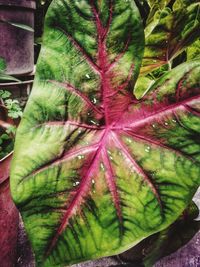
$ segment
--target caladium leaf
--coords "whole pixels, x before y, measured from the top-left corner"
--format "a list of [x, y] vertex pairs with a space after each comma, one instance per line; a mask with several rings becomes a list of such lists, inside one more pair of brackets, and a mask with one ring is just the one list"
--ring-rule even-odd
[[[151, 33], [148, 29], [145, 41], [145, 52], [143, 62], [143, 66], [141, 69], [141, 74], [146, 74], [163, 65], [168, 63], [185, 49], [199, 37], [200, 19], [200, 3], [195, 3], [186, 8], [182, 8], [175, 10], [168, 15], [166, 11], [166, 16], [159, 19], [159, 22], [155, 28], [154, 27]], [[164, 14], [164, 11], [161, 13]]]
[[183, 65], [169, 73], [150, 87], [152, 91], [141, 100], [137, 100], [131, 92], [137, 78], [142, 58], [144, 45], [142, 25], [138, 11], [133, 1], [81, 1], [57, 0], [52, 2], [47, 13], [43, 48], [42, 48], [33, 90], [17, 133], [11, 176], [11, 187], [13, 198], [22, 214], [26, 229], [32, 244], [38, 266], [46, 267], [63, 266], [90, 259], [116, 254], [130, 248], [144, 238], [165, 228], [175, 220], [190, 201], [200, 181], [199, 134], [200, 127], [199, 106], [200, 97], [198, 80], [200, 64], [196, 62]]
[[193, 201], [189, 206], [178, 219], [176, 222], [171, 225], [166, 229], [147, 238], [141, 242], [133, 248], [120, 255], [120, 257], [123, 261], [128, 262], [134, 263], [138, 262], [142, 264], [142, 266], [148, 267], [152, 267], [158, 260], [176, 251], [194, 237], [195, 234], [199, 231], [200, 227], [200, 222], [195, 220], [199, 214], [199, 210]]
[[182, 216], [173, 224], [168, 228], [164, 230], [158, 234], [157, 239], [152, 242], [150, 247], [145, 252], [144, 263], [145, 267], [151, 267], [155, 262], [164, 257], [176, 251], [183, 246], [189, 242], [200, 229], [200, 222], [195, 220], [198, 215], [199, 211], [198, 207], [193, 203], [191, 203], [187, 210], [185, 210]]

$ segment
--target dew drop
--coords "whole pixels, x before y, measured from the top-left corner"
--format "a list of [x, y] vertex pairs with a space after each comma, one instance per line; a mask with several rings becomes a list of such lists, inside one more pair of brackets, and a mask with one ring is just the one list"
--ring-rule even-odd
[[110, 160], [113, 160], [113, 157], [111, 155], [109, 156]]
[[150, 146], [147, 146], [145, 149], [146, 152], [150, 152]]
[[104, 171], [105, 171], [105, 168], [102, 162], [100, 165], [101, 170]]
[[111, 155], [111, 151], [109, 150], [107, 150], [108, 154]]
[[97, 99], [95, 98], [93, 98], [92, 101], [92, 103], [96, 104], [97, 103]]
[[74, 187], [80, 184], [80, 182], [78, 181], [74, 182], [73, 185]]
[[156, 124], [152, 124], [152, 127], [155, 128], [156, 128]]
[[122, 155], [121, 151], [118, 151], [118, 155], [121, 156], [122, 156]]
[[93, 178], [92, 180], [92, 184], [95, 184], [95, 182]]
[[88, 74], [86, 74], [86, 78], [90, 79], [90, 75]]
[[78, 155], [78, 159], [83, 159], [84, 157], [84, 155]]
[[128, 143], [132, 143], [132, 140], [130, 138], [126, 138], [126, 139]]
[[96, 121], [92, 120], [90, 120], [91, 123], [98, 126], [99, 125]]
[[168, 126], [168, 123], [167, 122], [163, 123], [167, 126]]
[[81, 134], [83, 132], [80, 130], [78, 130], [78, 133]]
[[172, 119], [173, 124], [174, 123], [176, 123], [178, 122], [174, 119]]

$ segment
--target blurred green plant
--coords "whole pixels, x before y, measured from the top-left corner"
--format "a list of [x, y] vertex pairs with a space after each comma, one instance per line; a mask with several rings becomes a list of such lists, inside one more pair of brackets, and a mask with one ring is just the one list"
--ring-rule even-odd
[[5, 73], [6, 67], [6, 63], [4, 59], [0, 57], [0, 81], [13, 81], [20, 82], [20, 80], [12, 76]]
[[22, 114], [22, 109], [21, 109], [19, 101], [15, 99], [11, 99], [11, 94], [9, 91], [5, 90], [0, 90], [0, 108], [4, 110], [4, 114], [5, 112], [7, 118], [1, 119], [0, 117], [0, 159], [2, 159], [3, 158], [13, 150], [15, 134], [16, 132], [16, 125], [15, 125], [13, 120], [21, 118]]

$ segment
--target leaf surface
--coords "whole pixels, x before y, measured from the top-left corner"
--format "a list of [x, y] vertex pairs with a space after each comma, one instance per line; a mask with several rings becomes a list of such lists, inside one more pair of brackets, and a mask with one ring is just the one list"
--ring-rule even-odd
[[186, 48], [191, 44], [199, 37], [200, 19], [200, 3], [195, 3], [190, 5], [186, 8], [180, 8], [169, 12], [168, 8], [162, 11], [160, 15], [156, 17], [157, 25], [153, 24], [148, 26], [146, 31], [145, 48], [143, 63], [141, 70], [141, 74], [146, 74], [168, 63], [178, 55]]
[[200, 221], [195, 220], [199, 214], [199, 210], [197, 206], [192, 202], [178, 219], [171, 225], [167, 228], [158, 233], [155, 234], [145, 239], [133, 248], [120, 255], [121, 259], [126, 262], [132, 262], [133, 267], [135, 263], [142, 263], [142, 266], [148, 267], [152, 267], [158, 260], [175, 252], [180, 248], [189, 242], [200, 229]]
[[165, 228], [177, 218], [189, 202], [200, 181], [200, 154], [199, 132], [200, 128], [199, 105], [200, 98], [198, 77], [200, 66], [198, 62], [183, 65], [169, 73], [150, 87], [150, 92], [141, 100], [137, 100], [131, 92], [137, 78], [142, 59], [144, 44], [142, 25], [138, 11], [133, 1], [74, 1], [60, 0], [53, 1], [47, 13], [44, 39], [33, 90], [17, 133], [11, 176], [11, 187], [13, 199], [22, 213], [23, 219], [36, 256], [38, 266], [47, 267], [64, 266], [90, 259], [116, 254], [130, 248], [144, 238]]

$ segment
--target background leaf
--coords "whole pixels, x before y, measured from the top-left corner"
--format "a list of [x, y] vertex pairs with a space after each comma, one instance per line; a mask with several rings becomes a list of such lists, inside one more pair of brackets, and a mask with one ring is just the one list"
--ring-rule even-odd
[[0, 20], [0, 23], [5, 23], [18, 28], [31, 32], [34, 32], [34, 29], [28, 25], [20, 23], [10, 21]]
[[6, 68], [6, 64], [4, 59], [0, 57], [0, 72], [3, 72]]
[[141, 74], [146, 74], [163, 65], [169, 62], [191, 44], [199, 37], [200, 19], [200, 3], [190, 5], [186, 8], [181, 8], [174, 11], [170, 11], [170, 9], [163, 10], [159, 16], [158, 23], [153, 29], [152, 32], [148, 29], [145, 41], [145, 51], [143, 63], [143, 66], [141, 70]]
[[190, 46], [188, 47], [187, 52], [187, 59], [190, 60], [194, 60], [198, 58], [199, 56], [200, 58], [200, 39], [197, 39], [199, 40], [195, 40], [197, 41], [195, 42]]

